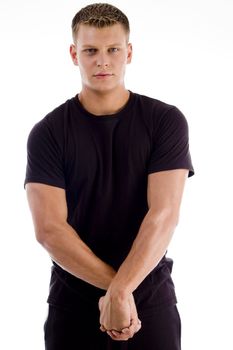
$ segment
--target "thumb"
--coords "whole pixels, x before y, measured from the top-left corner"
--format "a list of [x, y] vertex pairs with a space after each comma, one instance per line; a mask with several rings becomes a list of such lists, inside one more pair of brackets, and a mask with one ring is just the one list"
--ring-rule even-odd
[[135, 301], [132, 293], [130, 300], [130, 305], [131, 315], [131, 319], [135, 319], [136, 318], [137, 320], [138, 316], [137, 309], [135, 303]]
[[105, 297], [101, 297], [99, 300], [98, 304], [100, 311], [101, 309], [102, 304], [103, 302], [103, 298]]

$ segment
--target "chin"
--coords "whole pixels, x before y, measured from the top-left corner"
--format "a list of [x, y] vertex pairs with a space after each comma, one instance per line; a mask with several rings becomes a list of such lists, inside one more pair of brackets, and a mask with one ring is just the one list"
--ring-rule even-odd
[[114, 85], [116, 84], [112, 85], [106, 86], [101, 85], [103, 86], [96, 86], [96, 84], [94, 85], [89, 85], [89, 87], [87, 87], [93, 91], [100, 93], [108, 93], [113, 91], [117, 89], [118, 87], [119, 89], [119, 85]]

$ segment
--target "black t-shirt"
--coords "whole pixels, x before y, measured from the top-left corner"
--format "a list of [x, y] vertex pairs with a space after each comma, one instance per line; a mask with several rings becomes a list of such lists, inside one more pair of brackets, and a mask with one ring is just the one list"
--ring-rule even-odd
[[[141, 223], [148, 210], [147, 197], [147, 180], [148, 174], [160, 171], [183, 168], [189, 170], [189, 177], [194, 173], [189, 151], [188, 130], [187, 122], [184, 116], [176, 107], [152, 98], [134, 93], [130, 91], [130, 97], [123, 109], [117, 113], [112, 115], [96, 116], [85, 110], [79, 101], [78, 96], [73, 97], [52, 111], [33, 127], [28, 139], [28, 159], [25, 183], [32, 182], [47, 184], [65, 189], [68, 209], [68, 222], [77, 232], [81, 238], [99, 258], [117, 269], [126, 257], [138, 232]], [[65, 271], [60, 271], [63, 276]]]

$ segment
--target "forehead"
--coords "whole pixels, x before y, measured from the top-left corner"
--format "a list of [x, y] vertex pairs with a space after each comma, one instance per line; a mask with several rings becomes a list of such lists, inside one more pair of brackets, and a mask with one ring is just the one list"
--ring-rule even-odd
[[124, 28], [121, 24], [114, 24], [114, 25], [101, 28], [94, 27], [89, 25], [81, 24], [79, 27], [76, 37], [76, 40], [79, 45], [110, 45], [114, 43], [124, 44], [127, 39], [127, 34]]

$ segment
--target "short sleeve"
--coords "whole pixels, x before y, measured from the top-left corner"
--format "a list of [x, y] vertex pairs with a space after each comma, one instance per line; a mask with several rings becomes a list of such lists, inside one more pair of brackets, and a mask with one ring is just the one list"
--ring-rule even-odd
[[148, 168], [148, 174], [161, 171], [179, 169], [185, 169], [189, 170], [189, 176], [193, 176], [194, 172], [189, 149], [189, 137], [188, 124], [186, 119], [182, 113], [176, 107], [172, 107], [162, 116], [159, 123], [154, 131], [152, 143], [152, 150], [149, 161]]
[[63, 162], [62, 149], [60, 144], [59, 146], [59, 141], [54, 134], [54, 131], [50, 128], [49, 124], [46, 120], [46, 118], [43, 119], [33, 127], [29, 135], [27, 143], [27, 159], [26, 176], [24, 184], [24, 188], [27, 183], [32, 182], [41, 183], [62, 188], [65, 189], [65, 179], [63, 167]]

